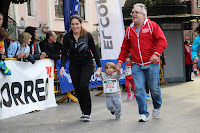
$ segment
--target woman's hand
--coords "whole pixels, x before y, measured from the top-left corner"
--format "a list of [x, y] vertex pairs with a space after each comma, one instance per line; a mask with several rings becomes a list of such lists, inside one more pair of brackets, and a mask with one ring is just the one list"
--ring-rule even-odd
[[23, 57], [24, 58], [26, 59], [29, 55], [29, 53], [25, 53]]
[[60, 71], [60, 75], [63, 79], [63, 75], [65, 71], [64, 68], [65, 67], [61, 67]]
[[96, 72], [95, 76], [98, 77], [99, 77], [99, 76], [101, 73], [101, 68], [100, 67], [96, 70], [95, 74]]

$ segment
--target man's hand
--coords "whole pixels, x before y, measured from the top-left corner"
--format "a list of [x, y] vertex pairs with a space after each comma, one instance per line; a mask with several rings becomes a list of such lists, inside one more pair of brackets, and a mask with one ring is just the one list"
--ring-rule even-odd
[[153, 54], [150, 59], [151, 62], [156, 63], [158, 60], [159, 56], [158, 56], [154, 54]]
[[194, 63], [198, 63], [199, 62], [199, 58], [197, 57], [194, 58]]
[[121, 63], [117, 63], [116, 67], [116, 71], [119, 72], [120, 72], [121, 68], [122, 63], [121, 65]]

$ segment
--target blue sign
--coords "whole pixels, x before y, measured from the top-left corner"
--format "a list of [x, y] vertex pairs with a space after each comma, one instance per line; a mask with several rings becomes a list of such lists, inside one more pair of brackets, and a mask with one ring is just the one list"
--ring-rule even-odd
[[76, 14], [79, 9], [79, 0], [63, 0], [63, 6], [64, 20], [65, 28], [65, 32], [68, 32], [71, 27], [70, 28], [69, 20], [70, 16], [74, 15], [75, 14]]

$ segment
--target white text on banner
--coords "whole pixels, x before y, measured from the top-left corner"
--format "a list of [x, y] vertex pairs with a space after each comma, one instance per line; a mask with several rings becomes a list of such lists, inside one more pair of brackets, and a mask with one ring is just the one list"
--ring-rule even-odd
[[98, 16], [98, 23], [100, 28], [100, 32], [101, 50], [102, 58], [103, 60], [110, 59], [117, 59], [121, 49], [120, 50], [124, 36], [124, 29], [123, 18], [122, 14], [121, 1], [119, 0], [95, 0], [96, 7]]

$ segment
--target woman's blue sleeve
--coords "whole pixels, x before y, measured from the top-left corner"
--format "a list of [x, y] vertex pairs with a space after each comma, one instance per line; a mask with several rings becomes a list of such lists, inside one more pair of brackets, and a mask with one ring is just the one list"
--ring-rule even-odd
[[198, 36], [197, 36], [194, 41], [192, 45], [191, 52], [191, 58], [194, 62], [194, 58], [197, 57], [198, 57], [198, 53], [200, 44], [200, 37]]

